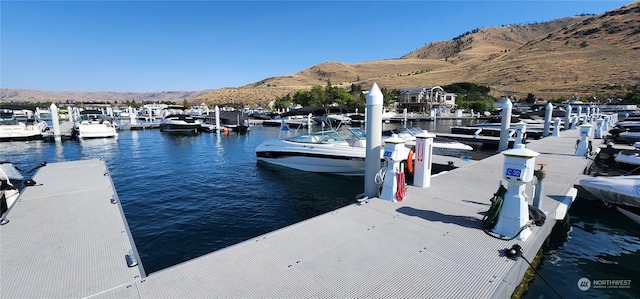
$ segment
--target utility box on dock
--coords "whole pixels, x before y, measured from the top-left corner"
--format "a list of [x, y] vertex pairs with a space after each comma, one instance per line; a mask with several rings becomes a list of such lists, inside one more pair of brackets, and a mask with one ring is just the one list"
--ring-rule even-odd
[[499, 217], [493, 232], [506, 237], [516, 237], [520, 240], [525, 240], [531, 233], [531, 229], [526, 227], [529, 221], [528, 205], [525, 196], [525, 192], [526, 184], [532, 181], [534, 176], [535, 158], [539, 153], [525, 148], [524, 144], [516, 144], [513, 149], [501, 152], [504, 156], [503, 177], [508, 183], [506, 195], [505, 193], [502, 207]]

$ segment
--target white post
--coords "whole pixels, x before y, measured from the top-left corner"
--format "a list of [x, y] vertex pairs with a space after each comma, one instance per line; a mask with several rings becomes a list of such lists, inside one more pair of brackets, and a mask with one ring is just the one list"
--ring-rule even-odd
[[544, 127], [542, 137], [546, 137], [549, 136], [549, 132], [552, 115], [553, 110], [553, 106], [550, 101], [548, 103], [545, 108], [545, 112]]
[[129, 113], [130, 125], [132, 125], [137, 124], [137, 120], [136, 115], [137, 113], [135, 109], [130, 106], [128, 108]]
[[[430, 185], [432, 169], [432, 162], [433, 140], [436, 136], [435, 134], [424, 131], [416, 136], [415, 157], [415, 163], [413, 185], [418, 187], [425, 188], [429, 187]], [[407, 163], [411, 163], [411, 161], [407, 161]]]
[[61, 141], [60, 123], [59, 122], [58, 109], [56, 105], [52, 103], [50, 106], [51, 115], [52, 119], [53, 126], [54, 136], [55, 141]]
[[526, 132], [526, 123], [520, 122], [518, 123], [516, 123], [516, 137], [514, 142], [514, 146], [517, 144], [523, 144], [524, 136], [524, 135]]
[[407, 120], [407, 108], [404, 108], [403, 111], [403, 121], [406, 128]]
[[499, 145], [499, 151], [503, 151], [508, 149], [509, 133], [510, 128], [511, 124], [511, 116], [512, 104], [509, 98], [505, 98], [505, 99], [502, 105], [501, 118], [502, 116], [501, 123], [501, 129]]
[[577, 109], [578, 109], [577, 112], [577, 121], [580, 123], [575, 125], [583, 124], [582, 123], [581, 119], [582, 115], [582, 106], [578, 106]]
[[566, 109], [564, 125], [564, 129], [565, 131], [570, 129], [571, 115], [572, 106], [568, 103], [567, 102]]
[[380, 170], [381, 152], [382, 127], [383, 95], [376, 83], [374, 83], [367, 95], [367, 100], [366, 117], [367, 121], [366, 126], [366, 134], [367, 138], [366, 145], [365, 172], [365, 196], [371, 198], [378, 196], [378, 188], [375, 179], [376, 173]]
[[215, 113], [215, 129], [218, 131], [220, 131], [220, 110], [218, 106], [216, 105], [214, 109]]
[[558, 137], [559, 135], [560, 125], [561, 119], [557, 117], [555, 118], [554, 119], [554, 126], [553, 131], [551, 136]]

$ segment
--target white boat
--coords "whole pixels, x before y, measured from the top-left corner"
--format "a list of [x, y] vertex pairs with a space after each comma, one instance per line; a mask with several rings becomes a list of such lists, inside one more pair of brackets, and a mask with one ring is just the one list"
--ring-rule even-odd
[[[359, 129], [349, 128], [336, 131], [332, 130], [300, 135], [288, 138], [266, 140], [255, 149], [257, 160], [302, 171], [326, 173], [354, 176], [363, 176], [365, 172], [366, 140], [364, 133]], [[381, 159], [384, 152], [381, 151]]]
[[312, 121], [308, 116], [300, 115], [293, 115], [289, 116], [275, 116], [274, 118], [262, 121], [262, 126], [281, 126], [283, 122], [292, 128], [307, 127]]
[[625, 131], [627, 132], [622, 132], [618, 134], [618, 139], [628, 144], [633, 144], [636, 142], [640, 142], [640, 131]]
[[94, 138], [117, 138], [118, 134], [115, 125], [109, 116], [104, 114], [99, 110], [82, 110], [76, 123], [74, 130], [77, 138], [80, 140]]
[[[458, 157], [464, 155], [473, 150], [473, 147], [463, 143], [449, 139], [437, 136], [437, 134], [433, 141], [433, 155], [456, 156]], [[397, 134], [401, 138], [407, 140], [406, 146], [410, 148], [416, 145], [416, 135], [424, 132], [421, 128], [417, 127], [412, 128], [400, 128], [383, 132], [383, 136], [390, 136], [393, 134]]]
[[623, 150], [619, 152], [614, 155], [614, 159], [618, 165], [621, 169], [629, 171], [634, 172], [640, 171], [640, 142], [634, 142], [635, 150]]
[[[310, 172], [330, 173], [342, 175], [357, 176], [363, 176], [365, 172], [366, 144], [366, 133], [359, 128], [345, 128], [338, 130], [328, 130], [281, 139], [280, 138], [267, 140], [255, 148], [257, 160], [277, 165]], [[404, 152], [399, 155], [409, 158], [410, 147], [403, 147]], [[380, 158], [382, 163], [385, 149], [381, 146]]]
[[640, 218], [639, 214], [640, 208], [640, 175], [633, 175], [629, 176], [616, 176], [608, 177], [604, 176], [587, 178], [580, 180], [579, 184], [587, 191], [594, 195], [597, 199], [601, 200], [608, 205], [614, 205], [619, 211], [633, 220], [640, 223]]
[[44, 122], [32, 117], [30, 118], [20, 120], [16, 117], [11, 109], [0, 109], [0, 141], [17, 141], [36, 140], [43, 139], [43, 133], [47, 128], [47, 124]]
[[201, 127], [201, 123], [197, 122], [192, 116], [183, 114], [169, 114], [162, 119], [160, 125], [160, 130], [163, 132], [185, 134], [197, 134], [202, 126]]

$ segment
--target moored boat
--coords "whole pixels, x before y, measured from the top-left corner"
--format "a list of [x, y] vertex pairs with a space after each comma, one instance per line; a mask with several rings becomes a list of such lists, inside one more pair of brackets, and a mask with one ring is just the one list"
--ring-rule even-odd
[[18, 141], [39, 140], [44, 138], [43, 133], [47, 128], [47, 126], [45, 122], [33, 117], [18, 119], [15, 115], [13, 110], [9, 109], [0, 109], [0, 141]]
[[632, 173], [640, 172], [640, 141], [639, 142], [634, 143], [635, 150], [623, 150], [619, 152], [614, 155], [614, 159], [615, 161], [621, 169], [628, 171]]
[[359, 129], [350, 128], [337, 131], [332, 130], [300, 135], [288, 138], [266, 140], [255, 149], [257, 160], [281, 166], [309, 172], [331, 173], [340, 175], [359, 176], [364, 175], [365, 169], [366, 147], [366, 139]]
[[99, 110], [84, 110], [79, 113], [79, 118], [75, 125], [74, 132], [79, 140], [95, 138], [117, 138], [118, 134], [112, 118], [104, 114]]
[[614, 176], [608, 177], [604, 176], [587, 178], [580, 180], [579, 185], [598, 199], [603, 201], [607, 205], [616, 207], [619, 211], [633, 220], [640, 223], [640, 175], [632, 175], [628, 176]]
[[197, 122], [192, 116], [183, 114], [169, 114], [163, 118], [160, 124], [160, 131], [165, 132], [171, 133], [188, 134], [197, 134], [199, 129], [201, 128], [201, 124]]
[[[433, 141], [433, 155], [459, 156], [464, 155], [473, 150], [473, 147], [463, 143], [446, 138], [440, 137], [436, 136]], [[416, 135], [424, 132], [425, 131], [418, 127], [413, 127], [411, 128], [400, 128], [392, 130], [383, 131], [383, 136], [387, 136], [389, 137], [396, 133], [398, 137], [407, 140], [406, 146], [410, 148], [416, 144]]]

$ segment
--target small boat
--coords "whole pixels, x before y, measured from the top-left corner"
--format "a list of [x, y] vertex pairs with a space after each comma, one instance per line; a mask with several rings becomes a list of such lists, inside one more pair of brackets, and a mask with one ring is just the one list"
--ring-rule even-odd
[[365, 172], [366, 144], [366, 138], [360, 129], [348, 128], [349, 129], [320, 131], [310, 134], [305, 134], [283, 139], [278, 138], [265, 141], [256, 148], [256, 156], [258, 161], [309, 172], [329, 173], [352, 176], [363, 176]]
[[618, 211], [640, 224], [640, 175], [633, 175], [629, 176], [614, 176], [608, 177], [604, 176], [587, 178], [580, 180], [579, 184], [587, 191], [606, 204], [610, 206], [615, 206]]
[[4, 108], [0, 110], [0, 141], [18, 141], [39, 140], [44, 138], [43, 133], [48, 127], [46, 123], [34, 117], [26, 117], [22, 112], [18, 115], [16, 115], [14, 109]]
[[289, 126], [293, 128], [307, 127], [312, 121], [308, 116], [298, 115], [286, 116], [282, 116], [278, 115], [271, 119], [266, 119], [262, 121], [262, 126], [276, 126], [280, 127], [283, 122]]
[[[464, 155], [473, 150], [473, 147], [463, 143], [446, 138], [440, 137], [436, 136], [433, 141], [433, 155], [458, 156]], [[383, 132], [383, 136], [389, 137], [396, 133], [398, 137], [407, 140], [406, 146], [410, 148], [416, 144], [416, 135], [424, 132], [425, 131], [418, 127], [413, 127], [411, 128], [400, 128]]]
[[183, 134], [197, 134], [200, 128], [202, 127], [200, 123], [195, 120], [192, 116], [183, 114], [169, 114], [162, 119], [160, 125], [160, 131], [163, 132]]
[[637, 142], [640, 142], [640, 131], [626, 131], [618, 134], [618, 138], [616, 139], [620, 140], [625, 143], [629, 144], [633, 144]]
[[75, 125], [74, 132], [75, 136], [80, 140], [94, 138], [117, 138], [118, 134], [113, 119], [109, 116], [104, 114], [99, 110], [84, 110], [80, 112], [79, 118]]
[[635, 150], [623, 150], [619, 152], [614, 155], [614, 159], [620, 168], [624, 170], [630, 171], [631, 173], [635, 173], [640, 171], [640, 142], [634, 143]]
[[232, 111], [220, 111], [220, 121], [221, 125], [227, 128], [232, 132], [236, 132], [242, 134], [244, 134], [248, 132], [250, 128], [249, 123], [249, 119], [248, 114], [241, 112], [243, 111], [236, 110]]

